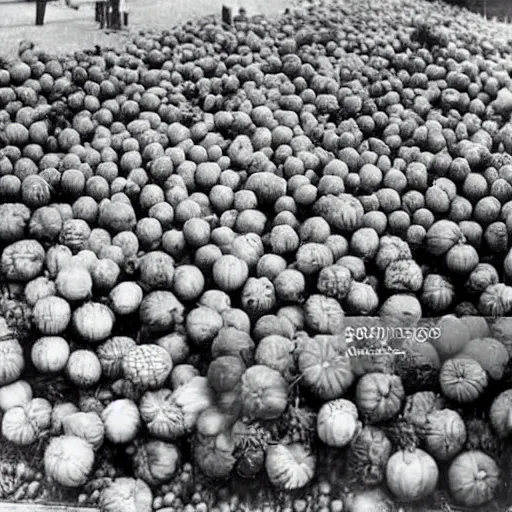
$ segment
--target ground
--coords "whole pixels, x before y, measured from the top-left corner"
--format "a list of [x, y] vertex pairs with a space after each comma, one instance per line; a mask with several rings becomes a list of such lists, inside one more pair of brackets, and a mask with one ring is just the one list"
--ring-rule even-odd
[[[45, 25], [41, 27], [35, 27], [35, 2], [24, 0], [0, 0], [0, 56], [16, 57], [19, 42], [23, 39], [33, 40], [41, 48], [51, 52], [64, 53], [91, 47], [97, 44], [104, 46], [113, 46], [120, 43], [126, 37], [126, 33], [108, 33], [100, 30], [94, 20], [94, 5], [91, 0], [74, 0], [82, 3], [78, 11], [71, 9], [65, 5], [64, 0], [54, 0], [47, 5]], [[251, 13], [267, 14], [272, 16], [281, 12], [288, 6], [294, 3], [293, 0], [128, 0], [130, 11], [130, 29], [155, 27], [166, 28], [197, 17], [210, 14], [220, 15], [222, 4], [230, 5], [236, 9], [242, 5]], [[486, 1], [488, 16], [512, 16], [512, 0], [473, 0], [476, 11], [483, 11], [482, 2]]]
[[469, 5], [477, 12], [482, 14], [486, 14], [490, 18], [495, 16], [501, 19], [505, 19], [512, 20], [512, 0], [470, 0]]
[[[104, 46], [113, 46], [123, 42], [127, 32], [109, 33], [100, 30], [94, 20], [94, 3], [81, 3], [79, 10], [69, 9], [62, 0], [48, 2], [44, 26], [35, 26], [36, 3], [23, 0], [0, 0], [0, 56], [16, 57], [20, 40], [27, 39], [33, 41], [40, 48], [53, 53], [66, 53], [81, 49], [90, 48], [97, 44]], [[139, 28], [168, 28], [185, 21], [206, 15], [215, 14], [220, 16], [222, 4], [233, 6], [234, 10], [243, 5], [250, 14], [261, 14], [276, 15], [292, 4], [292, 0], [128, 0], [130, 12], [129, 19], [130, 28], [135, 30]]]

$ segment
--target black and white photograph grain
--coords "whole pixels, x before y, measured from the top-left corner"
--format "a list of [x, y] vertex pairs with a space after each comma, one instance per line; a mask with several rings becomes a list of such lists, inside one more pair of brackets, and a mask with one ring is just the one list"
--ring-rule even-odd
[[0, 512], [512, 512], [512, 0], [0, 0]]

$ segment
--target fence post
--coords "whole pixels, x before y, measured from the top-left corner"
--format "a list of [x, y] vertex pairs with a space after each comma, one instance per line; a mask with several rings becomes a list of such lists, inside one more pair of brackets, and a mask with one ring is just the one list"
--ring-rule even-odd
[[44, 21], [46, 8], [47, 0], [36, 0], [36, 23], [35, 21], [36, 26], [40, 26], [44, 25]]
[[225, 26], [231, 26], [232, 24], [232, 10], [231, 8], [224, 5], [222, 7], [222, 21]]

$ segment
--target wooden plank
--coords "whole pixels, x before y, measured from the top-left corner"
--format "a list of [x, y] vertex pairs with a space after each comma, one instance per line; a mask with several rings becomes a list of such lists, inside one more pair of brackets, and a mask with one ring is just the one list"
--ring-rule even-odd
[[27, 502], [16, 502], [18, 503], [0, 501], [0, 512], [99, 512], [99, 509], [94, 508], [59, 505], [46, 505]]

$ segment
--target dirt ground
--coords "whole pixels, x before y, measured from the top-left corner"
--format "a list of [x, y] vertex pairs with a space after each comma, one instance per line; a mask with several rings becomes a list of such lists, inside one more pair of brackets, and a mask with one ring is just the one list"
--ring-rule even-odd
[[[92, 47], [97, 44], [104, 46], [118, 46], [126, 38], [127, 32], [108, 33], [100, 30], [94, 19], [94, 3], [86, 3], [82, 0], [78, 10], [71, 9], [61, 0], [49, 2], [47, 6], [44, 26], [35, 26], [36, 3], [24, 0], [0, 0], [0, 57], [16, 57], [19, 42], [24, 39], [32, 41], [40, 48], [52, 53], [61, 54]], [[129, 29], [134, 30], [141, 28], [169, 28], [185, 21], [207, 15], [216, 14], [220, 16], [222, 5], [228, 5], [236, 9], [243, 5], [250, 14], [261, 14], [276, 15], [292, 4], [292, 0], [129, 0]]]
[[[121, 44], [127, 36], [127, 32], [108, 33], [100, 30], [94, 19], [94, 0], [70, 0], [81, 2], [79, 10], [74, 10], [66, 6], [64, 0], [53, 0], [48, 3], [44, 26], [39, 27], [35, 26], [35, 2], [26, 0], [0, 0], [0, 57], [15, 57], [20, 40], [27, 39], [33, 41], [41, 48], [52, 53], [68, 53], [79, 49], [90, 48], [97, 44], [104, 46], [115, 46]], [[281, 12], [287, 7], [293, 4], [295, 0], [127, 0], [130, 8], [129, 25], [130, 30], [145, 28], [168, 28], [185, 21], [206, 15], [215, 14], [220, 15], [222, 4], [231, 6], [236, 10], [241, 6], [245, 7], [250, 14], [266, 14], [273, 16]], [[487, 6], [488, 17], [497, 16], [502, 17], [509, 15], [512, 19], [512, 0], [471, 0], [475, 11], [481, 12], [481, 4], [485, 1]]]

